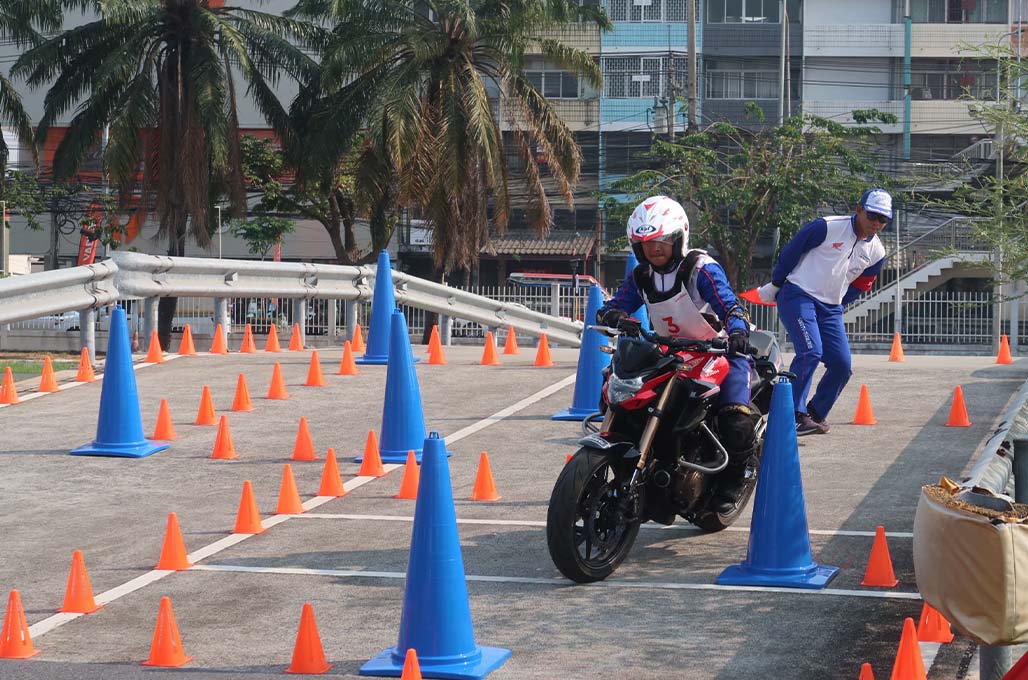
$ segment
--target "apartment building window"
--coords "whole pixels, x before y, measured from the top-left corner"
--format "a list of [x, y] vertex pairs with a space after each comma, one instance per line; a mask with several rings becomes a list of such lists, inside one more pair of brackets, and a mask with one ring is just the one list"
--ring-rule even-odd
[[[604, 79], [604, 96], [611, 98], [665, 97], [668, 89], [668, 57], [650, 57], [628, 56], [626, 57], [607, 57], [602, 59], [602, 68]], [[686, 69], [686, 59], [682, 57], [674, 57], [671, 65], [674, 71], [675, 84], [679, 89], [684, 88]]]
[[709, 99], [726, 100], [741, 100], [778, 99], [778, 84], [779, 76], [777, 72], [773, 71], [739, 70], [707, 70], [705, 81], [705, 97]]
[[[780, 0], [707, 0], [707, 23], [780, 23]], [[787, 0], [786, 7], [790, 23], [801, 22], [801, 5], [800, 0]]]
[[973, 62], [944, 61], [930, 64], [914, 64], [911, 75], [911, 97], [915, 100], [953, 100], [966, 97], [978, 100], [991, 100], [995, 98], [996, 81], [995, 72], [991, 72], [982, 65], [978, 65]]
[[1006, 23], [1008, 10], [1008, 0], [911, 0], [911, 20], [916, 23]]
[[526, 79], [530, 82], [548, 99], [577, 99], [580, 95], [578, 75], [556, 70], [534, 70], [524, 72]]
[[612, 21], [625, 22], [685, 22], [687, 18], [686, 0], [607, 0], [608, 13]]

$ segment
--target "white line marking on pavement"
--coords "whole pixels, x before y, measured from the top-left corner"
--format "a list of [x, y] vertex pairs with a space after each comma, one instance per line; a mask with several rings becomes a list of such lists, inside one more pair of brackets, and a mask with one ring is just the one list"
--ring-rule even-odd
[[445, 438], [448, 443], [456, 442], [477, 432], [557, 392], [575, 382], [576, 374], [572, 374], [558, 382], [490, 416], [460, 430]]
[[[799, 595], [825, 595], [894, 600], [920, 600], [920, 593], [873, 591], [863, 591], [844, 589], [810, 590], [774, 587], [738, 586], [724, 586], [715, 584], [636, 581], [604, 581], [591, 584], [579, 585], [558, 577], [548, 578], [534, 577], [466, 575], [466, 581], [473, 582], [506, 583], [567, 587], [590, 587], [594, 588], [725, 591], [790, 594]], [[369, 571], [223, 565], [195, 565], [192, 570], [216, 572], [228, 572], [312, 576], [367, 578], [402, 579], [406, 577], [406, 572], [391, 572]]]

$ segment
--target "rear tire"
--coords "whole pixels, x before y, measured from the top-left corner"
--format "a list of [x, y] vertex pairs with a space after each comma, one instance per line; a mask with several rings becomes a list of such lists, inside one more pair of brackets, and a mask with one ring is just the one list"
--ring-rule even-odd
[[[729, 513], [720, 513], [710, 510], [700, 512], [692, 519], [692, 523], [706, 532], [713, 533], [721, 531], [732, 525], [740, 516], [750, 501], [756, 488], [758, 481], [756, 476], [746, 488], [737, 502], [734, 510]], [[757, 469], [759, 473], [759, 461], [762, 454], [763, 440], [761, 440], [758, 453]]]

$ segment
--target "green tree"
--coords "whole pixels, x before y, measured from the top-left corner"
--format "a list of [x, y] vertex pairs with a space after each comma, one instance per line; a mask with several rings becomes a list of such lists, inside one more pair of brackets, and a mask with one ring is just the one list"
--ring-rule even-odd
[[[655, 168], [642, 171], [614, 184], [614, 191], [631, 194], [629, 202], [607, 200], [608, 217], [623, 224], [627, 215], [639, 200], [651, 194], [668, 194], [686, 205], [691, 218], [691, 245], [713, 247], [733, 286], [743, 287], [753, 284], [752, 262], [757, 239], [778, 233], [781, 244], [822, 209], [848, 211], [868, 185], [888, 185], [889, 178], [877, 170], [870, 149], [870, 136], [879, 130], [872, 126], [846, 127], [833, 121], [808, 115], [789, 118], [783, 124], [752, 131], [726, 123], [716, 123], [673, 141], [655, 141], [650, 156]], [[894, 117], [874, 111], [863, 111], [854, 117], [860, 122], [894, 122]], [[762, 115], [756, 106], [748, 106], [749, 115]]]
[[248, 245], [249, 252], [260, 256], [261, 260], [265, 259], [269, 250], [282, 241], [285, 235], [293, 232], [295, 226], [293, 221], [288, 219], [266, 215], [258, 215], [248, 220], [232, 220], [229, 225], [230, 234], [238, 238], [242, 238]]

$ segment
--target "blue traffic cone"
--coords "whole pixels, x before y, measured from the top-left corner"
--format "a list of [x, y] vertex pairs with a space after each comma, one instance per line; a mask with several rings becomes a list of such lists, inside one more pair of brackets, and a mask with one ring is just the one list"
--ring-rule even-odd
[[[650, 329], [650, 324], [647, 309], [645, 303], [630, 315], [638, 320], [644, 329]], [[630, 252], [626, 262], [625, 279], [631, 277], [634, 270], [639, 264], [634, 252]]]
[[391, 317], [391, 336], [389, 344], [389, 355], [379, 449], [382, 461], [386, 463], [404, 463], [410, 450], [415, 452], [416, 459], [420, 464], [426, 429], [418, 380], [414, 367], [413, 357], [405, 318], [401, 310], [393, 310]]
[[397, 677], [401, 675], [407, 649], [416, 649], [422, 676], [426, 678], [481, 679], [501, 666], [512, 655], [508, 649], [478, 646], [475, 642], [456, 521], [453, 497], [444, 441], [436, 431], [423, 441], [424, 454], [415, 511], [398, 641], [396, 646], [388, 648], [362, 666], [360, 675]]
[[823, 589], [837, 573], [839, 568], [817, 564], [812, 560], [800, 469], [791, 384], [785, 380], [774, 382], [771, 407], [752, 516], [747, 558], [741, 563], [727, 568], [717, 577], [719, 585], [749, 585]]
[[[572, 407], [563, 410], [552, 416], [553, 420], [573, 420], [580, 421], [599, 410], [603, 378], [602, 369], [608, 362], [600, 348], [608, 344], [600, 332], [585, 328], [583, 332], [579, 356]], [[599, 287], [594, 285], [590, 289], [585, 315], [585, 326], [596, 324], [596, 316], [603, 303], [602, 292]]]
[[96, 439], [91, 444], [74, 449], [70, 453], [74, 455], [84, 455], [141, 458], [168, 448], [169, 443], [147, 440], [144, 436], [125, 311], [121, 306], [116, 306], [112, 313], [101, 395]]
[[355, 362], [359, 364], [383, 365], [389, 362], [390, 322], [391, 316], [396, 307], [391, 271], [389, 253], [383, 249], [378, 257], [372, 306], [370, 327], [368, 332], [366, 353]]

